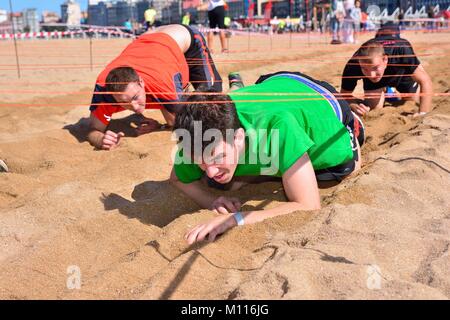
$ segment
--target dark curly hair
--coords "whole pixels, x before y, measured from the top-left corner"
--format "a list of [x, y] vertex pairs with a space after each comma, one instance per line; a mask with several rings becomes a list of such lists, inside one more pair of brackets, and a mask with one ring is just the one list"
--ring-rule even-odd
[[[176, 115], [175, 124], [173, 129], [176, 134], [177, 129], [185, 129], [190, 133], [192, 150], [194, 150], [194, 121], [200, 121], [202, 125], [201, 137], [209, 129], [216, 129], [220, 131], [222, 135], [222, 139], [226, 141], [227, 130], [230, 129], [236, 130], [242, 127], [237, 115], [235, 104], [228, 95], [219, 93], [212, 89], [207, 89], [199, 88], [194, 95], [189, 96], [186, 100], [180, 111]], [[212, 141], [202, 141], [202, 152]], [[179, 141], [182, 137], [178, 136]]]

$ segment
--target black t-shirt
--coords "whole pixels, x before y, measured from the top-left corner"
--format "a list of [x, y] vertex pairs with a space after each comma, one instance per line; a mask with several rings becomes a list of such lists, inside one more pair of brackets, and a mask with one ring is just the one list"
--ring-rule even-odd
[[354, 58], [357, 57], [361, 48], [357, 51], [347, 63], [344, 69], [341, 85], [341, 89], [349, 91], [353, 91], [357, 84], [358, 80], [363, 79], [364, 86], [364, 90], [374, 90], [386, 87], [397, 87], [402, 82], [411, 80], [411, 74], [413, 74], [420, 62], [416, 56], [410, 42], [402, 38], [384, 37], [380, 37], [378, 38], [372, 39], [363, 44], [362, 47], [366, 46], [370, 43], [377, 42], [382, 43], [384, 47], [386, 55], [388, 55], [388, 65], [385, 70], [383, 78], [378, 82], [374, 83], [364, 76], [358, 61], [359, 60]]

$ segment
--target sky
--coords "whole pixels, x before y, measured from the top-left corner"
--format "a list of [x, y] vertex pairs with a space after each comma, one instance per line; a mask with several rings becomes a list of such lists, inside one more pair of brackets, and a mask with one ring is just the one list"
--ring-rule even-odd
[[[60, 5], [66, 1], [64, 0], [11, 0], [12, 2], [14, 12], [21, 11], [27, 8], [37, 8], [40, 15], [44, 10], [50, 11], [54, 11], [60, 15], [61, 13]], [[0, 0], [0, 9], [3, 9], [9, 11], [9, 0]], [[80, 5], [82, 11], [86, 11], [87, 7], [88, 0], [76, 0]]]

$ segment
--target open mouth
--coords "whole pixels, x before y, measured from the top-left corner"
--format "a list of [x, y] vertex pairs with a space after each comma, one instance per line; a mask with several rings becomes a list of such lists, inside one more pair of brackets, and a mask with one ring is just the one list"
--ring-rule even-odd
[[225, 173], [221, 173], [221, 174], [215, 176], [214, 179], [215, 180], [219, 182], [219, 181], [223, 180], [223, 179], [225, 175]]

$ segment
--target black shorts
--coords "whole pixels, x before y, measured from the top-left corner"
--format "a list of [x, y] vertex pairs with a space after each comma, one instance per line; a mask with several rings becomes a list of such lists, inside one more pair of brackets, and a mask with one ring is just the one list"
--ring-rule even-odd
[[210, 28], [212, 29], [216, 28], [225, 29], [224, 20], [225, 22], [225, 10], [224, 6], [219, 6], [210, 11], [208, 11], [208, 16]]
[[275, 73], [261, 76], [256, 82], [256, 84], [263, 82], [273, 76], [282, 74], [298, 76], [305, 78], [317, 84], [328, 91], [335, 96], [339, 104], [342, 117], [341, 121], [349, 132], [351, 139], [354, 158], [353, 159], [343, 164], [333, 167], [319, 170], [315, 170], [317, 180], [322, 181], [340, 181], [346, 176], [353, 172], [355, 168], [355, 162], [359, 160], [357, 142], [362, 146], [365, 140], [365, 130], [361, 119], [351, 111], [350, 107], [346, 100], [341, 98], [338, 96], [336, 97], [337, 91], [333, 86], [326, 82], [317, 80], [299, 72], [292, 72], [283, 71]]
[[191, 34], [191, 45], [184, 55], [189, 67], [189, 79], [195, 89], [197, 89], [202, 85], [207, 88], [214, 88], [215, 91], [222, 92], [222, 80], [215, 66], [205, 39], [201, 32], [196, 27], [183, 25]]

